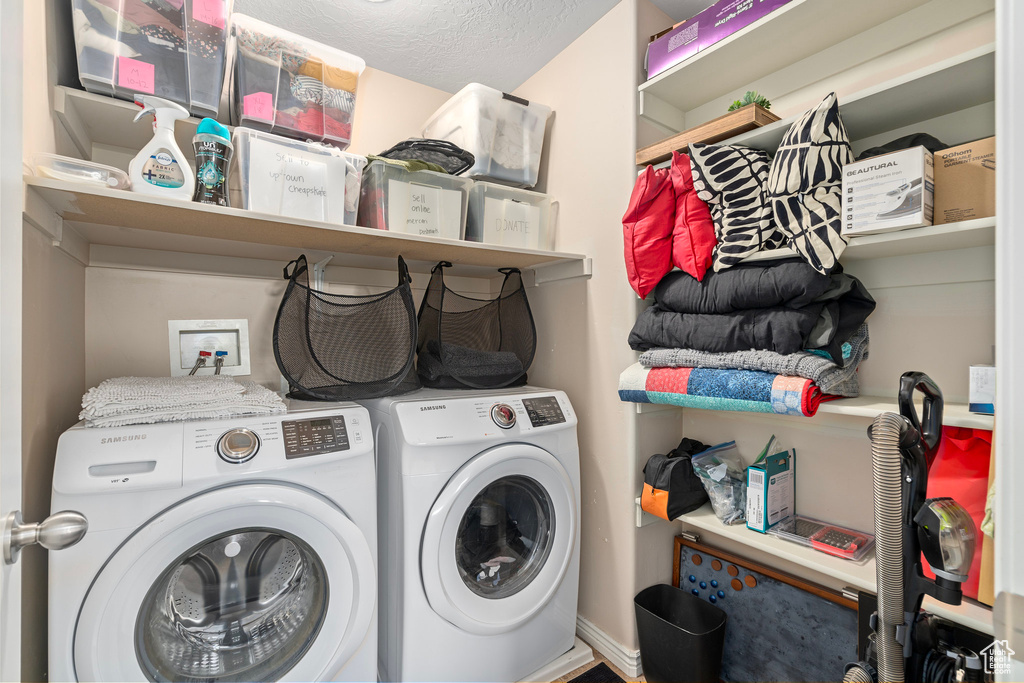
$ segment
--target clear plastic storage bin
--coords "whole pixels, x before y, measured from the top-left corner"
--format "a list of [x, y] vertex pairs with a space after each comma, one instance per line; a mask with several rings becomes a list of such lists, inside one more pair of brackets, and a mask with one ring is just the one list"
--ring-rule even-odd
[[363, 170], [367, 162], [366, 157], [346, 153], [328, 144], [303, 142], [247, 128], [235, 128], [233, 135], [234, 155], [231, 192], [233, 206], [276, 215], [341, 224], [355, 225]]
[[397, 232], [459, 240], [465, 232], [467, 203], [473, 181], [463, 178], [430, 171], [408, 172], [400, 166], [377, 160], [370, 163], [364, 175], [361, 194], [358, 225]]
[[366, 66], [364, 60], [348, 53], [334, 49], [241, 14], [233, 14], [231, 20], [229, 46], [231, 69], [230, 106], [235, 124], [304, 140], [326, 141], [342, 149], [350, 144], [358, 78]]
[[197, 116], [217, 117], [223, 86], [227, 37], [226, 25], [231, 12], [232, 0], [71, 0], [79, 75], [82, 84], [87, 91], [134, 101], [136, 93], [149, 93], [178, 103]]
[[475, 155], [475, 164], [463, 174], [475, 178], [487, 178], [518, 187], [530, 188], [536, 185], [541, 158], [547, 119], [551, 111], [550, 107], [513, 96], [477, 83], [471, 83], [450, 98], [423, 126], [423, 137], [447, 140]]
[[549, 195], [513, 188], [491, 183], [476, 181], [470, 193], [469, 212], [465, 240], [525, 248], [553, 250], [554, 232], [552, 228], [552, 201]]
[[33, 158], [34, 173], [37, 177], [87, 184], [99, 188], [126, 190], [130, 188], [130, 181], [126, 172], [110, 166], [49, 153], [36, 153]]

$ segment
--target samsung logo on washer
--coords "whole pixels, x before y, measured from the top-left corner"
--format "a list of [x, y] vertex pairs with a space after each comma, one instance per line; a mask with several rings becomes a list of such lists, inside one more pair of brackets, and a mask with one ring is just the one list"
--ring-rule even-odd
[[102, 438], [100, 442], [102, 444], [116, 443], [121, 442], [145, 440], [147, 436], [145, 433], [133, 435], [121, 436]]
[[421, 406], [420, 409], [422, 411], [426, 411], [445, 410], [447, 406], [445, 405], [429, 405], [425, 406]]

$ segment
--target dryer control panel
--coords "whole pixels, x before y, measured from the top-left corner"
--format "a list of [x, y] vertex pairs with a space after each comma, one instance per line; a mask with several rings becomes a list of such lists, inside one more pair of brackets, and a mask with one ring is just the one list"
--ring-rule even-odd
[[349, 444], [344, 415], [334, 416], [282, 421], [282, 426], [286, 459], [299, 458], [349, 449]]
[[522, 401], [523, 406], [531, 423], [534, 427], [538, 427], [564, 423], [565, 418], [556, 396], [545, 396], [537, 398], [523, 398]]

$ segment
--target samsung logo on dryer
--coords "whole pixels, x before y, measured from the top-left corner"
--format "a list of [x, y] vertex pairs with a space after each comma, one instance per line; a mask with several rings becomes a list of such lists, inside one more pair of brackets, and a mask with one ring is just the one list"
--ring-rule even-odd
[[141, 434], [121, 436], [101, 438], [100, 444], [106, 444], [122, 442], [146, 440], [147, 436], [145, 433]]
[[444, 410], [448, 407], [445, 405], [429, 405], [425, 406], [421, 406], [420, 409], [422, 411], [429, 411]]

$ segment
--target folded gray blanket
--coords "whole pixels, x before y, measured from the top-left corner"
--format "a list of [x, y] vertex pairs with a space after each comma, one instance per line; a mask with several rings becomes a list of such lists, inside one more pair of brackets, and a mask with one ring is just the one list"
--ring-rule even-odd
[[419, 356], [417, 369], [421, 377], [428, 382], [439, 380], [445, 377], [459, 377], [488, 380], [503, 383], [523, 374], [523, 364], [514, 353], [505, 351], [482, 351], [452, 344], [440, 344], [435, 340], [431, 340]]
[[815, 352], [803, 351], [785, 355], [770, 351], [755, 350], [719, 353], [712, 353], [688, 349], [652, 349], [641, 354], [639, 361], [644, 367], [696, 367], [718, 369], [736, 369], [761, 371], [776, 374], [806, 378], [815, 382], [823, 393], [847, 397], [859, 396], [859, 384], [856, 372], [860, 362], [868, 357], [869, 338], [868, 327], [864, 322], [843, 347], [843, 365], [838, 365], [826, 356]]

